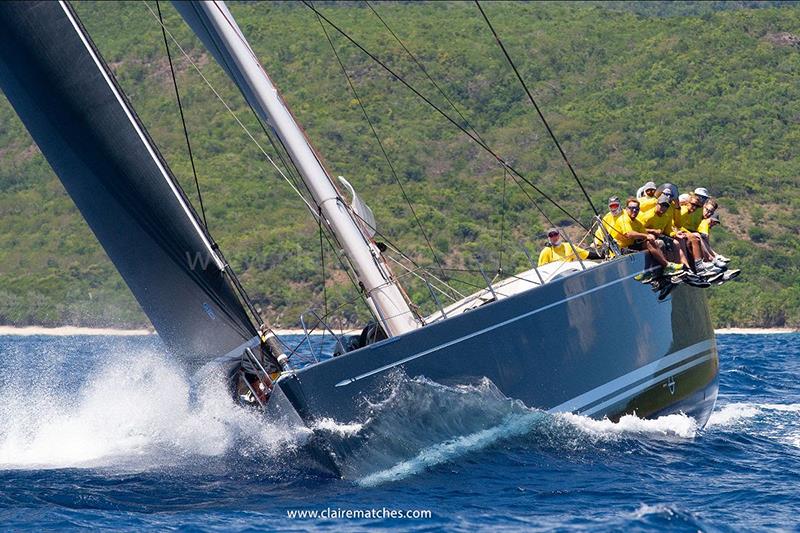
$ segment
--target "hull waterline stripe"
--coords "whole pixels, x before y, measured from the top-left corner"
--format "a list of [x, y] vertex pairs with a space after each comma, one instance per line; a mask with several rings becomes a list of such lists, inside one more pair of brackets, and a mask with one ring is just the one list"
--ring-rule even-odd
[[619, 377], [550, 409], [550, 411], [567, 411], [572, 412], [584, 409], [592, 403], [618, 393], [636, 382], [661, 373], [667, 368], [685, 361], [711, 349], [713, 345], [712, 340], [705, 340], [677, 351]]
[[[488, 332], [563, 304], [572, 300], [622, 282], [641, 274], [637, 272], [604, 284], [563, 299], [558, 301], [506, 320], [427, 350], [383, 366], [357, 376], [340, 381], [334, 387], [346, 386], [364, 378], [374, 375], [406, 363], [429, 354], [481, 335]], [[652, 271], [659, 267], [646, 269], [646, 271]]]
[[578, 411], [582, 412], [586, 410], [594, 408], [598, 404], [608, 399], [613, 395], [617, 395], [624, 389], [635, 387], [647, 381], [655, 379], [663, 379], [663, 377], [671, 375], [675, 368], [686, 364], [689, 362], [711, 354], [711, 350], [706, 350], [682, 360], [678, 363], [670, 366], [665, 369], [637, 381], [630, 382], [624, 387], [606, 396], [599, 397], [598, 399], [583, 406]]
[[221, 271], [225, 270], [224, 264], [214, 251], [206, 236], [178, 191], [175, 184], [171, 179], [136, 121], [133, 117], [130, 110], [114, 84], [109, 77], [97, 55], [78, 25], [64, 1], [58, 2], [93, 60], [136, 132], [181, 206], [195, 229], [208, 250], [215, 263]]
[[[578, 413], [585, 416], [592, 416], [608, 407], [620, 402], [626, 400], [655, 385], [663, 381], [667, 378], [672, 377], [701, 364], [713, 359], [710, 353], [697, 359], [691, 361], [679, 367], [672, 371], [627, 390], [616, 396], [584, 412], [579, 410]], [[555, 408], [547, 412], [558, 412]]]

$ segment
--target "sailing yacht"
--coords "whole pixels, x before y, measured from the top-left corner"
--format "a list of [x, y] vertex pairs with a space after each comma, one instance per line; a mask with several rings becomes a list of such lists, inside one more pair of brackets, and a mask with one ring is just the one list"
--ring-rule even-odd
[[[471, 383], [488, 378], [503, 395], [536, 409], [615, 419], [630, 413], [649, 418], [682, 411], [704, 425], [713, 409], [718, 389], [718, 355], [705, 295], [699, 290], [681, 285], [664, 298], [638, 279], [660, 269], [646, 253], [623, 254], [608, 260], [555, 263], [516, 274], [425, 317], [418, 316], [362, 218], [344, 198], [269, 77], [228, 8], [221, 2], [175, 2], [177, 9], [221, 65], [262, 120], [280, 139], [311, 195], [318, 216], [343, 250], [382, 333], [336, 356], [301, 368], [293, 368], [281, 345], [255, 309], [234, 272], [182, 189], [72, 7], [66, 2], [0, 2], [0, 83], [4, 92], [170, 351], [207, 360], [217, 359], [229, 375], [236, 395], [249, 390], [267, 413], [278, 400], [309, 427], [323, 418], [347, 423], [363, 416], [364, 399], [376, 397], [396, 373], [446, 384]], [[334, 463], [349, 451], [346, 444], [331, 442], [325, 445]], [[204, 268], [191, 258], [208, 257]]]

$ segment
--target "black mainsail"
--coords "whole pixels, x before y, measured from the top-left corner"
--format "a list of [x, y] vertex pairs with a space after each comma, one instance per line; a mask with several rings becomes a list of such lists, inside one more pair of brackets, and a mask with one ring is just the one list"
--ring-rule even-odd
[[213, 241], [71, 7], [65, 2], [0, 2], [0, 86], [170, 351], [195, 358], [224, 355], [257, 335], [257, 331], [235, 289], [232, 275]]

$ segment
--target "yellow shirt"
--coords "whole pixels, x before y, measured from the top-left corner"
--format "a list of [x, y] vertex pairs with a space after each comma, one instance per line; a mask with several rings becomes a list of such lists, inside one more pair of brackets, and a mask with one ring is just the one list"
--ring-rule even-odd
[[698, 231], [698, 227], [702, 219], [702, 208], [697, 208], [691, 213], [686, 206], [681, 206], [680, 223], [680, 228], [685, 231], [694, 232]]
[[710, 218], [703, 218], [699, 224], [697, 230], [697, 232], [704, 234], [708, 236], [710, 232]]
[[663, 235], [670, 235], [673, 231], [673, 216], [670, 210], [671, 206], [662, 214], [659, 216], [656, 209], [643, 216], [641, 212], [638, 218], [642, 218], [642, 222], [647, 229], [656, 229], [661, 231]]
[[631, 232], [646, 233], [646, 229], [642, 223], [638, 218], [631, 219], [627, 213], [624, 213], [624, 215], [619, 217], [616, 222], [616, 228], [617, 232], [613, 235], [621, 247], [628, 247], [635, 243], [638, 239], [625, 237], [625, 234]]
[[[603, 216], [602, 221], [603, 228], [614, 238], [615, 234], [616, 220], [624, 213], [621, 210], [617, 216], [612, 212], [610, 211]], [[595, 233], [595, 242], [599, 247], [603, 243], [605, 234], [602, 228], [598, 227]]]
[[640, 216], [645, 214], [649, 214], [655, 211], [657, 204], [657, 198], [653, 197], [644, 197], [639, 199], [640, 211]]
[[[548, 263], [556, 261], [573, 261], [577, 259], [569, 243], [563, 241], [561, 244], [554, 246], [548, 244], [541, 252], [539, 258], [538, 266], [542, 266]], [[582, 259], [586, 259], [588, 256], [588, 251], [576, 246], [575, 249], [578, 253], [578, 256]]]

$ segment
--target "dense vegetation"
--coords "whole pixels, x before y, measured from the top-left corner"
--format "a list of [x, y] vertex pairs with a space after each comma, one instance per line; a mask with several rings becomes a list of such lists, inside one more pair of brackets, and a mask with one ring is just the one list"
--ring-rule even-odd
[[[800, 7], [782, 3], [590, 3], [485, 3], [486, 10], [598, 208], [610, 194], [628, 195], [646, 180], [672, 181], [685, 189], [704, 186], [720, 199], [723, 225], [712, 235], [716, 245], [745, 271], [738, 281], [708, 291], [717, 326], [800, 326], [800, 60]], [[415, 210], [410, 209], [369, 128], [313, 12], [299, 4], [250, 3], [231, 7], [275, 82], [334, 173], [346, 176], [373, 208], [384, 236], [423, 266], [435, 267], [437, 259], [452, 269], [495, 271], [500, 263], [507, 272], [527, 266], [520, 240], [536, 253], [547, 221], [531, 203], [530, 194], [549, 217], [579, 238], [578, 227], [526, 185], [520, 188], [486, 153], [332, 29], [326, 26]], [[318, 228], [296, 196], [173, 45], [180, 86], [210, 229], [249, 291], [273, 323], [291, 326], [303, 310], [324, 305]], [[5, 99], [0, 100], [0, 323], [30, 324], [142, 325], [147, 321]], [[377, 3], [375, 9], [410, 48], [489, 145], [585, 223], [592, 213], [479, 14], [472, 3]], [[196, 196], [160, 29], [144, 3], [78, 3], [76, 8], [189, 195]], [[365, 4], [322, 4], [320, 10], [460, 122], [455, 114]], [[240, 96], [172, 8], [162, 4], [166, 25], [268, 154], [275, 154]], [[352, 322], [362, 310], [346, 303], [358, 297], [329, 247], [326, 253], [328, 307], [342, 306], [341, 317]], [[410, 294], [428, 312], [434, 308], [426, 286], [410, 282]], [[468, 293], [479, 273], [450, 271], [457, 289]]]

